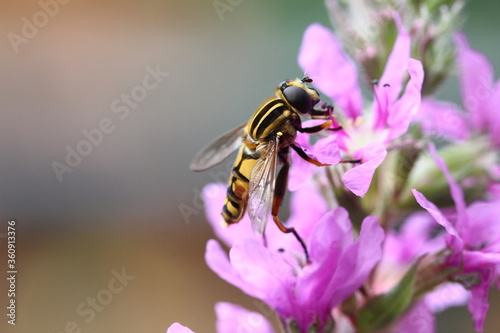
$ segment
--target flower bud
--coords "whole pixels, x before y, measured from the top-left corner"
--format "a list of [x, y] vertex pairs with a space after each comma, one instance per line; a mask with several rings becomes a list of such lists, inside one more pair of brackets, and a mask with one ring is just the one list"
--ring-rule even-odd
[[344, 48], [356, 58], [363, 68], [366, 75], [365, 80], [367, 84], [381, 77], [384, 68], [397, 36], [397, 29], [394, 16], [399, 17], [411, 36], [411, 57], [422, 61], [426, 75], [422, 91], [425, 96], [431, 93], [452, 73], [454, 67], [455, 49], [452, 40], [452, 36], [462, 23], [461, 13], [464, 6], [464, 0], [414, 0], [405, 2], [401, 1], [396, 2], [387, 0], [380, 1], [360, 0], [326, 0], [331, 20], [337, 35], [341, 38]]

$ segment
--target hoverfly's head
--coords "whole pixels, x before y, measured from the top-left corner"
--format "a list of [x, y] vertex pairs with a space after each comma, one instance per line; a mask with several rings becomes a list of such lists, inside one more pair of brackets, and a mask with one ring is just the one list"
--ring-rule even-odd
[[306, 77], [302, 78], [304, 79], [288, 80], [281, 82], [276, 91], [278, 97], [285, 101], [289, 106], [301, 113], [304, 114], [308, 113], [320, 100], [320, 96], [318, 92], [313, 88], [308, 87], [306, 84], [312, 82], [312, 78]]

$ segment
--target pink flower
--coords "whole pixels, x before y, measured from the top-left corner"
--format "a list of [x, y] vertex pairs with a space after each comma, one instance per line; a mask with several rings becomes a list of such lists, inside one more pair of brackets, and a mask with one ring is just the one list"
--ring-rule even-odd
[[466, 139], [473, 133], [484, 133], [488, 135], [491, 143], [496, 147], [500, 147], [500, 113], [498, 107], [500, 100], [500, 81], [494, 82], [494, 70], [489, 60], [482, 54], [471, 48], [464, 34], [458, 34], [454, 37], [457, 50], [457, 61], [462, 103], [465, 109], [465, 113], [452, 103], [441, 102], [428, 98], [423, 100], [418, 120], [422, 124], [425, 134], [437, 134], [452, 140]]
[[[218, 333], [250, 332], [259, 333], [274, 333], [272, 326], [266, 318], [262, 314], [244, 309], [243, 307], [224, 302], [220, 302], [215, 305], [215, 311], [217, 316], [216, 329]], [[168, 328], [167, 333], [194, 333], [192, 330], [178, 323], [174, 323]]]
[[318, 325], [320, 333], [323, 326], [328, 323], [330, 311], [362, 286], [382, 254], [381, 244], [384, 234], [375, 217], [369, 217], [364, 220], [358, 240], [354, 241], [351, 223], [344, 208], [336, 208], [323, 216], [317, 224], [313, 221], [307, 220], [315, 226], [308, 238], [308, 247], [312, 263], [302, 266], [293, 261], [293, 256], [286, 255], [272, 248], [267, 248], [256, 240], [251, 238], [241, 238], [234, 241], [228, 257], [216, 240], [208, 241], [205, 257], [208, 266], [222, 278], [251, 296], [262, 300], [277, 312], [284, 322], [288, 324], [294, 322], [301, 332], [307, 332], [312, 325]]
[[500, 146], [500, 113], [497, 108], [500, 102], [500, 82], [494, 82], [494, 73], [492, 65], [486, 57], [469, 46], [466, 36], [463, 34], [457, 34], [455, 38], [455, 42], [457, 46], [459, 74], [461, 90], [462, 100], [463, 105], [470, 115], [474, 127], [477, 131], [489, 133], [491, 141], [496, 147]]
[[415, 120], [422, 125], [423, 132], [427, 135], [434, 135], [442, 137], [452, 141], [465, 140], [470, 137], [470, 126], [466, 116], [462, 110], [452, 103], [439, 101], [434, 99], [431, 97], [427, 97], [422, 100], [420, 109]]
[[429, 308], [424, 301], [422, 301], [414, 306], [399, 322], [395, 331], [395, 332], [406, 333], [417, 333], [421, 332], [430, 333], [434, 333], [436, 328], [435, 317], [433, 313]]
[[[252, 238], [263, 245], [263, 238], [255, 235], [252, 229], [250, 220], [247, 214], [237, 224], [226, 226], [221, 224], [222, 220], [221, 211], [226, 196], [227, 186], [221, 183], [214, 183], [206, 185], [202, 192], [202, 196], [205, 206], [205, 214], [217, 237], [224, 242], [227, 246], [231, 247], [236, 240], [242, 238]], [[315, 225], [328, 210], [327, 204], [322, 196], [316, 191], [312, 185], [307, 185], [292, 193], [290, 201], [290, 206], [291, 214], [286, 225], [294, 227], [301, 237], [308, 240]], [[275, 250], [282, 249], [287, 249], [285, 255], [289, 254], [295, 256], [303, 256], [303, 249], [293, 235], [282, 233], [275, 225], [270, 217], [265, 232], [268, 248]]]
[[[305, 32], [299, 56], [299, 64], [309, 76], [313, 77], [315, 85], [338, 105], [348, 119], [342, 124], [343, 129], [342, 133], [332, 135], [338, 136], [339, 146], [344, 152], [356, 159], [360, 159], [362, 163], [348, 171], [343, 177], [346, 187], [359, 196], [363, 196], [368, 189], [375, 170], [383, 161], [387, 152], [385, 148], [389, 142], [406, 133], [410, 123], [416, 114], [420, 104], [420, 94], [424, 75], [422, 65], [419, 61], [409, 58], [410, 50], [410, 37], [397, 16], [394, 16], [399, 33], [387, 63], [383, 75], [374, 89], [375, 99], [372, 108], [372, 112], [363, 112], [363, 102], [360, 88], [358, 84], [358, 74], [354, 64], [343, 51], [339, 42], [330, 30], [318, 24], [312, 24]], [[402, 86], [406, 73], [411, 77], [404, 92], [400, 97]], [[365, 118], [361, 118], [361, 114], [365, 114]]]
[[218, 333], [252, 332], [255, 333], [274, 333], [272, 326], [266, 318], [261, 313], [250, 311], [240, 306], [223, 302], [216, 303], [215, 309], [217, 317], [216, 328]]
[[[311, 152], [315, 158], [325, 164], [329, 164], [333, 165], [338, 163], [341, 159], [340, 152], [337, 141], [337, 136], [334, 134], [318, 140], [315, 145], [311, 146], [309, 141], [310, 139], [310, 134], [298, 133], [295, 143]], [[314, 173], [318, 168], [314, 165], [306, 161], [297, 154], [292, 152], [291, 156], [292, 164], [289, 175], [288, 188], [291, 191], [295, 191], [305, 184], [313, 177]], [[303, 123], [303, 127], [310, 127], [325, 121], [310, 120]]]
[[186, 327], [178, 323], [174, 323], [168, 328], [166, 333], [194, 333], [193, 331]]
[[420, 212], [412, 215], [404, 222], [399, 231], [389, 230], [386, 234], [383, 249], [383, 258], [377, 266], [373, 288], [376, 294], [387, 292], [395, 286], [403, 277], [411, 266], [420, 255], [434, 253], [446, 247], [445, 238], [440, 235], [433, 237], [435, 226], [435, 222], [427, 213]]
[[[387, 292], [397, 285], [418, 258], [425, 254], [434, 254], [446, 248], [446, 241], [443, 233], [436, 234], [436, 224], [432, 217], [427, 212], [419, 212], [412, 215], [404, 222], [399, 231], [391, 230], [387, 232], [384, 242], [383, 258], [377, 266], [375, 273], [372, 287], [375, 293], [380, 294]], [[397, 332], [427, 332], [431, 333], [435, 331], [435, 321], [434, 314], [453, 306], [460, 306], [466, 304], [471, 294], [461, 285], [457, 283], [448, 282], [438, 286], [432, 291], [426, 294], [423, 299], [408, 312], [400, 321]]]
[[430, 150], [431, 154], [448, 181], [451, 194], [455, 204], [456, 212], [456, 218], [453, 224], [432, 202], [426, 199], [420, 192], [413, 190], [414, 195], [418, 203], [432, 215], [438, 223], [444, 227], [447, 233], [447, 246], [454, 251], [448, 258], [449, 265], [455, 268], [461, 267], [461, 273], [465, 276], [474, 276], [479, 280], [471, 289], [471, 298], [468, 305], [470, 311], [475, 322], [476, 330], [482, 331], [487, 310], [489, 306], [487, 295], [492, 282], [498, 278], [500, 263], [500, 225], [497, 220], [500, 215], [500, 202], [476, 202], [467, 207], [464, 198], [462, 190], [452, 177], [445, 163], [437, 154], [432, 144]]

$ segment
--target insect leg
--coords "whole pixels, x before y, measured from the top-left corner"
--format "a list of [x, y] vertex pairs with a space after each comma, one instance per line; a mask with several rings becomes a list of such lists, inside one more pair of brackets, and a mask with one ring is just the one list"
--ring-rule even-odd
[[[313, 108], [310, 112], [311, 119], [331, 119], [334, 108], [332, 104], [328, 103], [322, 103], [321, 108], [322, 109], [317, 109]], [[327, 128], [327, 130], [333, 131], [337, 131], [342, 129], [342, 126], [339, 126], [335, 128]]]
[[329, 128], [326, 130], [333, 131], [338, 131], [342, 129], [344, 127], [341, 126], [339, 126], [335, 128]]
[[328, 103], [322, 103], [321, 108], [322, 109], [317, 109], [313, 108], [309, 113], [312, 119], [330, 119], [330, 115], [333, 113], [334, 109], [333, 105]]
[[355, 164], [363, 162], [360, 160], [362, 159], [357, 159], [359, 160], [342, 160], [337, 163], [341, 163], [345, 164], [348, 163]]
[[313, 164], [317, 166], [330, 166], [330, 164], [325, 164], [313, 158], [306, 153], [304, 152], [303, 148], [302, 148], [295, 144], [291, 144], [291, 147], [296, 151], [299, 156], [308, 162]]
[[[292, 144], [291, 146], [298, 154], [301, 157], [308, 162], [309, 162], [317, 166], [329, 166], [332, 164], [325, 164], [313, 158], [305, 152], [304, 152], [303, 148], [299, 146], [296, 144]], [[355, 164], [362, 163], [362, 159], [359, 159], [355, 160], [342, 160], [338, 162], [344, 164], [348, 163]]]
[[297, 130], [302, 133], [316, 133], [328, 128], [332, 125], [332, 121], [330, 120], [322, 124], [310, 127], [302, 128], [304, 127], [298, 127]]
[[289, 158], [288, 152], [280, 156], [283, 162], [283, 166], [282, 166], [276, 179], [273, 202], [272, 210], [272, 214], [273, 220], [279, 229], [284, 233], [292, 233], [300, 243], [304, 251], [307, 263], [311, 262], [310, 261], [308, 252], [304, 242], [293, 227], [289, 228], [284, 225], [279, 219], [278, 215], [280, 207], [285, 195], [287, 186], [289, 167], [290, 167]]

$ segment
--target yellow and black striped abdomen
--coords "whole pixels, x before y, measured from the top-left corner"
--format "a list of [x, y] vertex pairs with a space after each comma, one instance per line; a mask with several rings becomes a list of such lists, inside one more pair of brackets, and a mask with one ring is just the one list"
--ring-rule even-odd
[[222, 212], [223, 217], [225, 222], [229, 224], [236, 223], [241, 220], [245, 212], [248, 200], [249, 182], [251, 171], [259, 159], [254, 155], [255, 149], [252, 149], [243, 144], [240, 149], [229, 180], [226, 199]]
[[[246, 129], [247, 136], [239, 151], [229, 180], [226, 200], [223, 209], [222, 214], [226, 223], [231, 224], [240, 221], [245, 212], [248, 200], [249, 184], [252, 170], [259, 159], [265, 152], [262, 145], [274, 139], [278, 132], [280, 133], [280, 147], [287, 146], [295, 140], [296, 132], [294, 125], [298, 122], [300, 123], [300, 116], [289, 108], [281, 99], [275, 98], [271, 98], [267, 100], [257, 109], [248, 123]], [[256, 148], [260, 146], [258, 153]]]

